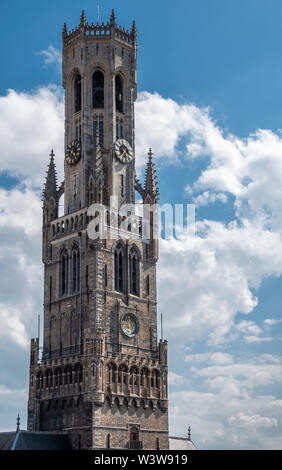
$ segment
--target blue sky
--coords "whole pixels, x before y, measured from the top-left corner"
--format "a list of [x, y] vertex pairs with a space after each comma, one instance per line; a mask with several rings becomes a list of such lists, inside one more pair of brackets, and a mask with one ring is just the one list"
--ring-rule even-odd
[[[134, 18], [138, 32], [138, 80], [139, 98], [136, 106], [137, 170], [142, 175], [148, 147], [152, 145], [155, 156], [162, 203], [196, 203], [197, 238], [161, 241], [159, 268], [159, 312], [163, 311], [165, 332], [170, 344], [170, 425], [172, 434], [185, 435], [188, 425], [192, 425], [193, 439], [200, 448], [212, 449], [229, 448], [239, 449], [281, 448], [282, 423], [281, 398], [282, 365], [281, 346], [282, 227], [280, 213], [282, 197], [282, 140], [279, 130], [282, 126], [282, 84], [281, 26], [282, 6], [280, 0], [177, 0], [177, 7], [168, 1], [138, 2], [101, 0], [101, 20], [108, 21], [111, 8], [115, 8], [118, 23], [129, 29]], [[0, 291], [0, 400], [1, 430], [14, 428], [18, 411], [26, 420], [26, 393], [28, 373], [28, 339], [37, 334], [37, 314], [42, 312], [41, 226], [40, 192], [51, 147], [55, 149], [59, 176], [62, 180], [63, 104], [60, 66], [61, 30], [65, 20], [70, 28], [78, 24], [82, 7], [90, 21], [96, 21], [96, 1], [26, 2], [2, 0], [0, 61], [4, 65], [0, 79], [0, 140], [2, 151], [0, 162], [0, 269], [2, 284]]]

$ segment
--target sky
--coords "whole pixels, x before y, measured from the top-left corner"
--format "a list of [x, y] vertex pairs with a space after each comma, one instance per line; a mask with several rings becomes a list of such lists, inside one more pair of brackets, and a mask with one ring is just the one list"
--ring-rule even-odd
[[[282, 222], [280, 209], [282, 198], [282, 83], [281, 25], [282, 5], [281, 0], [178, 0], [174, 3], [164, 0], [137, 2], [100, 0], [101, 20], [108, 22], [111, 8], [115, 8], [118, 23], [129, 29], [135, 18], [138, 34], [138, 100], [136, 104], [136, 162], [138, 174], [142, 178], [148, 148], [153, 147], [162, 203], [196, 204], [196, 237], [186, 232], [176, 239], [161, 240], [158, 273], [159, 312], [164, 315], [164, 334], [169, 341], [169, 362], [170, 434], [185, 436], [189, 425], [192, 429], [192, 438], [199, 449], [282, 449], [282, 443], [282, 311]], [[2, 0], [0, 24], [0, 146], [0, 431], [15, 429], [18, 411], [25, 429], [28, 379], [29, 340], [37, 335], [37, 315], [42, 313], [43, 291], [43, 266], [41, 262], [41, 194], [51, 147], [55, 150], [59, 180], [63, 179], [64, 94], [61, 85], [61, 32], [64, 21], [71, 28], [78, 25], [82, 8], [91, 22], [97, 20], [96, 1], [50, 0], [46, 4], [33, 1]]]

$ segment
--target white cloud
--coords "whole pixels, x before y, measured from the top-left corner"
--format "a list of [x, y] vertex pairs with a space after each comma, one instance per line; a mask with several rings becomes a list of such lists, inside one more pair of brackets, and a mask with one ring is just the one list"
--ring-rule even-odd
[[41, 202], [38, 194], [32, 190], [15, 188], [9, 191], [0, 188], [0, 269], [1, 275], [0, 298], [0, 335], [1, 341], [10, 340], [22, 347], [26, 348], [29, 342], [28, 328], [37, 314], [41, 312], [43, 288], [42, 283], [41, 248], [41, 223], [42, 217]]
[[255, 415], [246, 415], [242, 412], [240, 412], [236, 414], [238, 415], [232, 415], [228, 420], [229, 424], [239, 426], [241, 426], [245, 428], [250, 426], [261, 427], [273, 427], [273, 426], [277, 427], [277, 419], [275, 418], [270, 418], [265, 416]]
[[[200, 355], [201, 362], [195, 356], [195, 362], [198, 367], [191, 367], [185, 377], [189, 377], [189, 383], [183, 385], [182, 390], [170, 393], [170, 423], [173, 434], [185, 430], [188, 425], [192, 425], [192, 438], [200, 449], [281, 449], [281, 430], [282, 409], [281, 400], [268, 392], [273, 385], [279, 390], [281, 383], [281, 364], [282, 358], [269, 355], [255, 355], [244, 360], [232, 355], [233, 362], [215, 366], [210, 366], [210, 360], [207, 353]], [[270, 433], [265, 434], [265, 428], [271, 429]], [[263, 386], [264, 393], [261, 392]]]
[[[197, 196], [192, 198], [193, 203], [194, 203], [198, 206], [205, 206], [212, 203], [219, 202], [226, 203], [228, 200], [227, 195], [224, 193], [213, 193], [209, 191], [204, 191], [203, 193]], [[186, 186], [186, 191], [189, 195], [189, 190]]]
[[282, 319], [279, 319], [269, 318], [267, 319], [266, 319], [262, 322], [267, 326], [265, 327], [270, 327], [275, 326], [280, 323], [282, 322]]
[[202, 363], [210, 364], [214, 365], [227, 364], [233, 363], [233, 356], [227, 353], [217, 352], [213, 353], [208, 353], [194, 354], [186, 355], [185, 357], [185, 361], [189, 363], [197, 364]]
[[52, 45], [49, 45], [47, 50], [44, 50], [38, 53], [38, 55], [42, 55], [44, 57], [44, 61], [45, 65], [55, 64], [58, 68], [60, 72], [61, 71], [62, 63], [62, 56], [61, 52]]
[[22, 179], [30, 185], [42, 187], [48, 162], [51, 148], [53, 147], [57, 156], [56, 161], [58, 168], [58, 172], [59, 180], [63, 178], [63, 164], [64, 110], [63, 97], [61, 88], [55, 86], [51, 86], [46, 88], [40, 88], [32, 93], [17, 92], [13, 90], [9, 90], [6, 96], [0, 97], [0, 135], [1, 149], [0, 172], [5, 171]]

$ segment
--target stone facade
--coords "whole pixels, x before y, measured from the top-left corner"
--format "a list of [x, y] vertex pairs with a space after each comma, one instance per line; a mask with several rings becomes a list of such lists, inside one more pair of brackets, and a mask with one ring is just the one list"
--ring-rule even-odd
[[[108, 25], [88, 25], [83, 11], [79, 27], [69, 33], [65, 24], [63, 32], [63, 83], [66, 93], [65, 147], [76, 138], [81, 144], [82, 151], [78, 162], [73, 165], [65, 164], [65, 180], [58, 188], [53, 151], [50, 159], [44, 191], [43, 206], [44, 319], [43, 353], [40, 358], [38, 338], [31, 341], [30, 378], [28, 409], [28, 431], [61, 431], [69, 433], [74, 447], [80, 449], [119, 448], [168, 449], [167, 342], [157, 340], [157, 312], [156, 265], [158, 258], [158, 244], [154, 236], [157, 230], [155, 205], [159, 199], [151, 150], [149, 154], [144, 188], [135, 177], [135, 159], [125, 164], [116, 158], [113, 145], [121, 137], [128, 142], [134, 151], [134, 102], [136, 98], [136, 31], [134, 22], [130, 33], [117, 26], [113, 11]], [[134, 212], [135, 190], [139, 192], [149, 212], [141, 217]], [[115, 197], [113, 209], [96, 215], [89, 210], [93, 203], [109, 207], [111, 196]], [[95, 88], [94, 74], [98, 71], [103, 74], [103, 87]], [[59, 200], [64, 192], [64, 216], [58, 217]], [[123, 217], [122, 206], [125, 202], [128, 206], [126, 212], [127, 217]], [[93, 100], [98, 88], [100, 102]], [[90, 225], [97, 237], [89, 236]], [[149, 236], [143, 237], [147, 229]]]

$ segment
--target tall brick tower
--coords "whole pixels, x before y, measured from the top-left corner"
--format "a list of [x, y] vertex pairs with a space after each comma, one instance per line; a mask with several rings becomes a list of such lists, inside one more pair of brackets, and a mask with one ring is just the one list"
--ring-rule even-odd
[[[113, 10], [108, 24], [88, 24], [83, 10], [79, 26], [70, 32], [64, 24], [63, 35], [63, 86], [65, 90], [65, 181], [58, 187], [53, 150], [51, 154], [43, 196], [44, 327], [42, 358], [39, 354], [39, 338], [31, 340], [30, 377], [28, 411], [28, 431], [63, 431], [69, 433], [74, 449], [101, 449], [109, 447], [116, 449], [168, 449], [167, 352], [167, 342], [157, 339], [156, 265], [158, 258], [156, 211], [158, 196], [156, 177], [151, 149], [149, 153], [144, 186], [135, 178], [134, 104], [137, 94], [136, 58], [137, 54], [135, 22], [130, 32], [118, 26]], [[135, 211], [135, 191], [138, 191], [147, 208], [142, 216]], [[59, 200], [64, 193], [64, 215], [59, 218]], [[109, 208], [97, 214], [94, 206]]]

